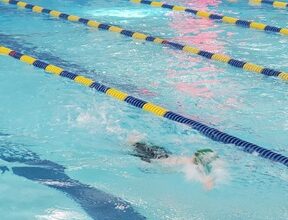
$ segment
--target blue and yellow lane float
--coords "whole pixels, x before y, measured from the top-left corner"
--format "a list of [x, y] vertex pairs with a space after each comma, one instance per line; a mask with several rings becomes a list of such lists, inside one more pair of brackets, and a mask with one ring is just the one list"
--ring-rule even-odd
[[0, 45], [0, 55], [7, 55], [21, 61], [25, 63], [44, 70], [46, 72], [72, 80], [76, 83], [89, 87], [97, 91], [105, 94], [113, 98], [127, 103], [131, 105], [149, 112], [157, 116], [165, 118], [188, 126], [197, 131], [203, 135], [215, 141], [220, 142], [226, 144], [230, 144], [234, 145], [239, 149], [251, 154], [255, 154], [263, 158], [269, 159], [269, 160], [280, 163], [288, 167], [288, 157], [256, 145], [233, 136], [186, 117], [160, 106], [129, 95], [126, 93], [115, 88], [112, 88], [105, 85], [97, 82], [89, 78], [67, 71], [62, 68], [58, 66], [53, 65], [37, 59], [28, 55], [26, 55], [6, 47]]
[[[214, 14], [207, 11], [196, 10], [191, 8], [187, 8], [182, 6], [177, 5], [173, 5], [167, 4], [163, 2], [144, 0], [130, 0], [131, 2], [149, 5], [155, 7], [163, 8], [175, 11], [185, 12], [196, 16], [202, 18], [204, 18], [216, 21], [220, 21], [224, 23], [231, 24], [247, 28], [260, 30], [263, 31], [279, 33], [283, 35], [288, 35], [288, 29], [286, 28], [282, 28], [274, 26], [272, 26], [262, 23], [251, 21], [244, 20], [232, 17], [222, 15], [218, 14]], [[267, 0], [254, 0], [257, 1], [261, 1], [263, 2]], [[274, 4], [277, 5], [281, 5], [278, 3]]]
[[250, 0], [250, 3], [254, 4], [259, 5], [263, 3], [264, 4], [272, 5], [275, 8], [285, 9], [288, 8], [288, 3], [286, 2], [277, 1], [265, 0]]
[[193, 54], [198, 55], [204, 58], [220, 62], [222, 62], [234, 67], [240, 68], [247, 71], [265, 75], [270, 76], [277, 77], [285, 81], [288, 81], [288, 73], [264, 67], [253, 63], [232, 58], [224, 54], [215, 53], [203, 50], [198, 49], [198, 48], [186, 45], [156, 37], [151, 36], [143, 33], [126, 30], [120, 27], [98, 22], [94, 20], [91, 20], [74, 15], [70, 15], [59, 11], [47, 9], [40, 6], [29, 4], [25, 2], [21, 1], [11, 0], [0, 0], [2, 2], [11, 4], [16, 5], [21, 8], [25, 8], [30, 10], [36, 13], [42, 13], [47, 14], [53, 17], [63, 19], [68, 21], [81, 23], [90, 27], [113, 32], [116, 33], [139, 40], [143, 40], [160, 44], [165, 45], [169, 47], [174, 49], [184, 51]]

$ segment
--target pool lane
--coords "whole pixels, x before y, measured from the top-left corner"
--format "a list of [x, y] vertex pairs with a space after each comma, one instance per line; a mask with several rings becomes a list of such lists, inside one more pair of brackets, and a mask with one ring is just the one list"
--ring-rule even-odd
[[123, 101], [138, 108], [140, 108], [153, 114], [157, 116], [166, 118], [173, 121], [186, 125], [197, 131], [207, 137], [215, 141], [220, 142], [226, 144], [232, 144], [238, 148], [243, 151], [251, 154], [255, 154], [263, 158], [276, 162], [280, 163], [288, 167], [288, 157], [272, 151], [265, 148], [246, 141], [218, 130], [174, 112], [168, 110], [162, 107], [146, 101], [131, 96], [126, 93], [114, 88], [111, 88], [103, 84], [97, 82], [91, 79], [65, 70], [60, 67], [53, 65], [37, 59], [28, 55], [23, 54], [9, 48], [0, 45], [0, 54], [9, 56], [28, 64], [44, 70], [49, 73], [50, 73], [70, 79], [79, 84], [89, 87], [107, 95], [118, 100]]
[[125, 36], [140, 40], [143, 40], [167, 46], [174, 49], [194, 54], [200, 56], [204, 58], [209, 59], [228, 64], [228, 65], [245, 70], [249, 72], [253, 72], [259, 74], [276, 77], [284, 81], [288, 81], [288, 73], [286, 72], [264, 67], [253, 63], [232, 58], [224, 54], [213, 53], [209, 51], [202, 50], [191, 46], [185, 45], [171, 41], [156, 37], [151, 36], [140, 32], [136, 32], [120, 28], [120, 27], [98, 22], [98, 21], [91, 20], [74, 15], [70, 15], [59, 11], [47, 9], [37, 5], [33, 5], [22, 1], [10, 0], [1, 0], [2, 2], [14, 5], [16, 5], [21, 8], [25, 8], [30, 10], [35, 13], [41, 13], [48, 14], [51, 16], [73, 22], [78, 22], [91, 27], [118, 33]]

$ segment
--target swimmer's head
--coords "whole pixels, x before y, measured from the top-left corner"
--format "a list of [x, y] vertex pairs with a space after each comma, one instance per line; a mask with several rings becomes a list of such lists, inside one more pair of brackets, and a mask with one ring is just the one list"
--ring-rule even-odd
[[213, 150], [209, 149], [199, 149], [201, 150], [197, 150], [194, 155], [194, 160], [196, 165], [202, 165], [204, 168], [206, 173], [210, 173], [212, 168], [212, 167], [211, 163], [217, 159], [219, 158], [217, 154]]

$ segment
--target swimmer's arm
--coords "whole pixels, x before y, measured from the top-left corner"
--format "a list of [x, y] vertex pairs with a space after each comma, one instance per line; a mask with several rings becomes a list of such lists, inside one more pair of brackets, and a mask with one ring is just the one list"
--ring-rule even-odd
[[[180, 157], [170, 156], [172, 157], [156, 160], [164, 164], [170, 166], [188, 165], [192, 163], [193, 164], [195, 163], [193, 157]], [[202, 167], [200, 166], [193, 166], [202, 177], [200, 178], [199, 179], [203, 186], [206, 190], [211, 190], [214, 186], [214, 179], [210, 176], [205, 174], [205, 173]]]
[[171, 156], [167, 158], [159, 159], [158, 161], [166, 165], [182, 165], [192, 163], [194, 163], [194, 158], [188, 157], [172, 156]]
[[214, 186], [214, 182], [213, 178], [212, 178], [209, 176], [205, 176], [205, 178], [203, 178], [202, 183], [205, 189], [207, 190], [211, 190]]
[[200, 165], [199, 164], [196, 168], [201, 175], [203, 177], [199, 179], [203, 186], [206, 190], [211, 190], [214, 186], [214, 180], [211, 176], [206, 174], [204, 170], [204, 167]]

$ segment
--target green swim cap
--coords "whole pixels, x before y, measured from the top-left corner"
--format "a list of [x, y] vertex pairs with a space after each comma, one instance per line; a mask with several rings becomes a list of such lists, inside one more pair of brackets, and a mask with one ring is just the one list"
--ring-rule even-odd
[[208, 174], [211, 172], [212, 168], [212, 167], [211, 163], [220, 157], [218, 157], [218, 156], [213, 150], [209, 149], [199, 149], [201, 150], [197, 150], [194, 155], [195, 155], [195, 163], [198, 165], [202, 165], [207, 175]]

